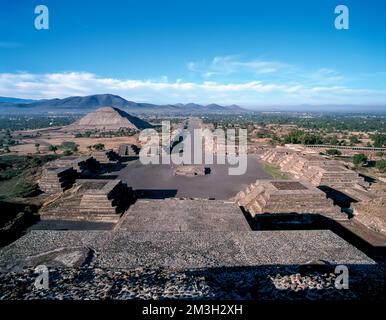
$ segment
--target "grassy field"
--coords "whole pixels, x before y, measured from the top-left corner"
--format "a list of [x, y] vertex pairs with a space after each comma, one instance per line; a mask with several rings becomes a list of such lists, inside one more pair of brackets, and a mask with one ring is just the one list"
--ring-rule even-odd
[[289, 178], [290, 177], [286, 174], [282, 172], [281, 172], [279, 168], [275, 166], [270, 164], [264, 163], [263, 165], [263, 169], [273, 177], [273, 179], [278, 180], [288, 180]]
[[23, 197], [28, 195], [35, 191], [36, 187], [36, 178], [40, 171], [43, 164], [49, 160], [54, 158], [57, 156], [21, 156], [7, 155], [0, 157], [0, 200], [10, 200], [16, 197]]

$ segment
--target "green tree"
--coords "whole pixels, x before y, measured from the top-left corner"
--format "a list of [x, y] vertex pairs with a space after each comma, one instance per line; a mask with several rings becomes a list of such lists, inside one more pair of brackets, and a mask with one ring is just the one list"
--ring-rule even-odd
[[355, 166], [361, 166], [367, 162], [367, 156], [363, 154], [355, 154], [353, 157], [353, 162]]
[[104, 150], [105, 146], [104, 144], [100, 143], [96, 144], [94, 144], [93, 147], [95, 150]]
[[340, 150], [334, 149], [327, 149], [326, 152], [327, 155], [336, 156], [340, 155], [342, 154]]
[[350, 138], [350, 139], [351, 144], [355, 144], [353, 145], [360, 143], [360, 141], [356, 135], [352, 135]]
[[39, 153], [40, 153], [40, 144], [39, 143], [35, 143], [36, 152]]
[[384, 134], [377, 134], [372, 137], [373, 142], [373, 146], [376, 147], [384, 147], [382, 146], [386, 145], [386, 135]]
[[336, 136], [335, 135], [331, 137], [330, 137], [328, 142], [330, 143], [328, 144], [334, 145], [338, 145], [339, 142]]
[[375, 162], [377, 163], [375, 165], [377, 169], [381, 172], [385, 172], [386, 170], [386, 160], [382, 159]]
[[58, 147], [54, 145], [50, 145], [49, 147], [49, 151], [51, 151], [55, 153], [56, 155], [56, 152], [58, 148]]
[[64, 141], [61, 145], [60, 147], [63, 149], [67, 149], [73, 151], [71, 152], [76, 152], [78, 151], [78, 147], [79, 147], [75, 142], [71, 141]]

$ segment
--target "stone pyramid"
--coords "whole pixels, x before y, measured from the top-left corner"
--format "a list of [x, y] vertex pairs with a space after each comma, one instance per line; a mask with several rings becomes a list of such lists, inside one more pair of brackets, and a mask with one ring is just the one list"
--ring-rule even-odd
[[97, 130], [116, 131], [122, 128], [126, 128], [130, 129], [139, 130], [152, 127], [149, 123], [143, 120], [129, 114], [117, 108], [109, 107], [102, 107], [90, 113], [85, 116], [70, 126], [68, 126], [75, 130]]

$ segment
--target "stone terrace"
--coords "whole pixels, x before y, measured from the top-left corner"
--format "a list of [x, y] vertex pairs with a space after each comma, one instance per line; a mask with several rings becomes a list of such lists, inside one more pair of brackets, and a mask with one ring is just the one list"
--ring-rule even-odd
[[340, 213], [340, 209], [334, 206], [332, 200], [326, 198], [326, 195], [321, 191], [308, 183], [304, 182], [284, 180], [258, 180], [248, 186], [245, 190], [240, 192], [236, 198], [240, 206], [241, 206], [253, 216], [260, 214], [267, 213], [277, 214], [280, 213], [287, 214], [291, 213], [308, 214], [318, 214], [338, 220], [347, 219], [345, 215]]
[[339, 161], [330, 160], [318, 155], [304, 155], [291, 149], [281, 148], [271, 148], [261, 155], [262, 160], [280, 167], [283, 172], [288, 172], [298, 179], [304, 179], [316, 186], [326, 186], [334, 188], [358, 188], [362, 189], [368, 186], [368, 183], [354, 171], [347, 169]]

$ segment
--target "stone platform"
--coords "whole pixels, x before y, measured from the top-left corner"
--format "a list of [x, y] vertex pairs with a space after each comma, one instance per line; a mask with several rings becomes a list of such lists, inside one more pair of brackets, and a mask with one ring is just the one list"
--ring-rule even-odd
[[177, 166], [173, 171], [173, 174], [177, 176], [184, 176], [188, 177], [199, 176], [204, 176], [206, 173], [205, 167], [201, 165], [179, 165], [181, 166]]
[[239, 205], [241, 206], [253, 216], [266, 213], [273, 214], [289, 214], [293, 213], [302, 214], [319, 214], [336, 220], [347, 219], [345, 215], [340, 213], [340, 209], [334, 206], [332, 200], [326, 198], [326, 195], [320, 190], [308, 183], [303, 181], [289, 180], [259, 180], [251, 184], [243, 191], [239, 192], [236, 198]]
[[32, 231], [8, 246], [0, 250], [0, 270], [9, 270], [17, 266], [35, 266], [40, 263], [49, 266], [66, 266], [82, 264], [82, 259], [89, 258], [102, 268], [115, 268], [128, 269], [149, 266], [153, 268], [162, 267], [174, 269], [253, 266], [274, 265], [300, 265], [322, 260], [335, 264], [376, 264], [373, 260], [341, 238], [329, 230], [273, 231], [213, 232], [131, 232], [124, 230], [114, 231]]
[[122, 217], [116, 228], [131, 231], [228, 231], [248, 231], [250, 228], [242, 212], [236, 203], [228, 201], [216, 200], [207, 200], [203, 199], [197, 200], [190, 200], [169, 199], [165, 200], [138, 200]]

